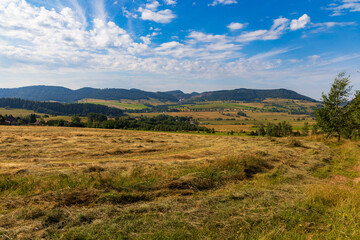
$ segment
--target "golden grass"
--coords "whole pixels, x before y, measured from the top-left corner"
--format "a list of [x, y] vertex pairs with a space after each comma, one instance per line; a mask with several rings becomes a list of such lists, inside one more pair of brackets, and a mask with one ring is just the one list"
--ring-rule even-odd
[[233, 132], [247, 131], [247, 132], [251, 131], [253, 125], [203, 125], [206, 127], [211, 129], [214, 128], [216, 132], [217, 131], [222, 132], [226, 132], [235, 131]]
[[[41, 127], [16, 127], [0, 126], [0, 239], [322, 239], [341, 239], [348, 236], [358, 239], [360, 221], [356, 218], [360, 205], [352, 180], [359, 176], [355, 174], [346, 177], [350, 180], [340, 183], [328, 181], [334, 175], [342, 175], [360, 164], [356, 143], [338, 144], [334, 142], [324, 143], [315, 138], [296, 139], [296, 144], [289, 138], [257, 138], [114, 130]], [[329, 227], [331, 220], [334, 227]], [[347, 227], [346, 219], [350, 220]]]
[[275, 147], [280, 143], [285, 144], [286, 140], [280, 139], [273, 143], [261, 138], [231, 138], [219, 136], [206, 136], [186, 134], [159, 133], [132, 131], [96, 129], [86, 129], [51, 127], [20, 127], [0, 126], [1, 133], [0, 138], [1, 147], [0, 156], [0, 173], [13, 173], [21, 169], [26, 169], [31, 172], [44, 171], [48, 172], [55, 171], [70, 171], [77, 167], [83, 168], [100, 163], [103, 167], [114, 168], [119, 168], [132, 164], [151, 162], [170, 164], [188, 156], [193, 161], [215, 160], [229, 154], [241, 154], [262, 151], [269, 152], [272, 156], [281, 157], [278, 151], [282, 152], [281, 148]]
[[188, 112], [176, 112], [156, 113], [136, 113], [134, 114], [132, 113], [128, 115], [133, 116], [144, 116], [151, 117], [156, 116], [160, 114], [164, 114], [172, 116], [187, 117], [191, 117], [195, 119], [208, 120], [212, 120], [217, 118], [221, 118], [225, 119], [230, 118], [240, 119], [244, 119], [243, 117], [241, 118], [236, 117], [236, 112], [224, 112], [226, 115], [226, 113], [230, 113], [231, 116], [226, 116], [219, 112], [194, 112], [190, 111]]

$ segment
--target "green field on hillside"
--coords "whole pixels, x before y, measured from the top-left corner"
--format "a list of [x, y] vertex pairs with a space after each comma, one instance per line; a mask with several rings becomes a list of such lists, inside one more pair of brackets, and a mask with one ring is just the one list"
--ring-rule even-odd
[[125, 103], [114, 101], [109, 101], [107, 102], [90, 102], [93, 104], [103, 105], [111, 107], [117, 107], [123, 109], [135, 110], [139, 110], [149, 108], [143, 104], [137, 103]]
[[26, 116], [32, 114], [36, 113], [35, 112], [30, 110], [22, 109], [16, 109], [0, 108], [0, 115], [11, 115], [15, 117]]

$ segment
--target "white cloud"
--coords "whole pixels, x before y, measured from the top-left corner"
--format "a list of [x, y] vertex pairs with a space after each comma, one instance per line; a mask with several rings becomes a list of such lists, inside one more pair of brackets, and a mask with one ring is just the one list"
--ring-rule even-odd
[[314, 29], [310, 32], [312, 33], [316, 33], [329, 31], [331, 28], [338, 27], [354, 26], [358, 24], [355, 22], [324, 22], [322, 23], [315, 23], [310, 26]]
[[202, 42], [211, 42], [219, 40], [225, 40], [226, 38], [226, 36], [222, 35], [216, 35], [201, 33], [203, 32], [192, 31], [189, 35], [188, 37], [197, 41]]
[[293, 31], [305, 28], [308, 23], [310, 23], [310, 17], [306, 14], [305, 14], [298, 19], [295, 19], [291, 21], [290, 28]]
[[223, 5], [236, 4], [237, 2], [237, 0], [215, 0], [210, 4], [207, 5], [210, 6], [215, 6], [219, 4]]
[[[180, 37], [161, 44], [151, 41], [151, 30], [148, 35], [133, 39], [127, 31], [107, 19], [105, 10], [103, 15], [105, 19], [98, 17], [88, 20], [90, 24], [84, 23], [80, 13], [75, 12], [76, 8], [72, 4], [73, 9], [67, 8], [57, 11], [39, 7], [29, 4], [24, 0], [0, 0], [0, 61], [1, 83], [5, 86], [12, 84], [47, 84], [51, 83], [78, 87], [88, 85], [99, 87], [121, 87], [121, 84], [134, 84], [134, 88], [141, 84], [142, 88], [166, 88], [170, 82], [180, 85], [185, 84], [193, 87], [193, 80], [203, 79], [208, 80], [233, 79], [235, 85], [243, 84], [245, 88], [249, 82], [267, 87], [275, 87], [274, 83], [279, 83], [278, 79], [297, 79], [292, 82], [307, 86], [299, 79], [317, 79], [322, 73], [312, 71], [308, 66], [308, 58], [296, 62], [296, 69], [284, 69], [284, 61], [278, 60], [276, 56], [292, 50], [287, 48], [263, 52], [247, 57], [240, 52], [241, 48], [250, 41], [259, 40], [271, 40], [280, 38], [286, 31], [290, 31], [290, 21], [285, 18], [276, 19], [268, 30], [262, 29], [250, 32], [241, 33], [237, 36], [224, 34], [218, 35], [195, 31], [190, 32], [184, 40]], [[323, 70], [327, 78], [345, 65], [338, 66], [341, 61], [345, 61], [349, 65], [353, 59], [359, 58], [359, 54], [345, 57], [335, 57], [331, 59], [317, 59], [316, 66], [323, 66], [332, 65]], [[327, 28], [340, 26], [340, 23], [328, 22], [313, 26]], [[160, 6], [152, 5], [153, 12], [159, 12], [164, 2], [159, 0]], [[226, 81], [213, 81], [218, 83], [220, 88], [225, 87]], [[309, 80], [312, 89], [319, 82]], [[209, 85], [201, 83], [202, 88], [210, 88]], [[154, 33], [158, 33], [160, 29], [153, 29]], [[145, 10], [147, 5], [141, 5]], [[14, 81], [19, 76], [19, 82]], [[155, 2], [149, 1], [149, 5]], [[85, 81], [80, 79], [91, 79]]]
[[153, 22], [162, 23], [170, 23], [177, 16], [170, 9], [160, 10], [158, 10], [159, 6], [161, 6], [159, 2], [155, 1], [152, 2], [145, 5], [145, 8], [141, 7], [140, 6], [138, 10], [141, 14], [140, 18], [144, 20], [155, 21]]
[[178, 43], [180, 42], [173, 41], [171, 42], [167, 42], [160, 45], [161, 46], [156, 49], [157, 51], [162, 50], [172, 49], [182, 45], [183, 44]]
[[338, 16], [346, 14], [348, 12], [360, 12], [360, 0], [340, 0], [341, 3], [335, 3], [329, 4], [328, 8], [325, 9], [332, 11], [331, 17], [332, 16]]
[[145, 7], [147, 9], [153, 10], [153, 11], [157, 10], [157, 9], [160, 5], [161, 4], [157, 1], [153, 1], [153, 2], [146, 4]]
[[104, 21], [105, 21], [107, 17], [107, 13], [105, 9], [105, 5], [104, 0], [93, 0], [92, 3], [93, 10], [95, 13], [95, 17]]
[[237, 39], [238, 42], [248, 42], [258, 40], [274, 40], [278, 39], [284, 34], [286, 29], [287, 29], [289, 24], [289, 20], [285, 18], [280, 17], [280, 18], [274, 20], [274, 22], [270, 30], [258, 30], [250, 32], [246, 32], [238, 36]]
[[280, 18], [274, 20], [274, 23], [269, 31], [263, 36], [263, 40], [275, 40], [280, 38], [284, 33], [289, 24], [289, 20], [285, 18], [280, 17]]
[[313, 56], [309, 56], [308, 58], [312, 64], [314, 64], [322, 57], [318, 55], [311, 55]]
[[273, 50], [263, 53], [258, 54], [249, 58], [248, 60], [251, 61], [259, 60], [275, 56], [280, 55], [284, 53], [290, 52], [291, 51], [296, 49], [294, 48], [282, 48], [284, 49], [279, 49]]
[[153, 21], [159, 23], [170, 23], [176, 16], [171, 10], [167, 9], [159, 11], [156, 12], [148, 9], [139, 8], [139, 12], [141, 12], [141, 14], [140, 18], [144, 20], [148, 20]]
[[335, 27], [339, 26], [341, 27], [348, 26], [352, 26], [357, 25], [356, 22], [326, 22], [322, 23], [316, 23], [311, 26], [321, 28], [326, 28], [326, 29]]
[[234, 22], [231, 23], [226, 27], [233, 31], [243, 29], [245, 26], [245, 24]]
[[265, 30], [257, 30], [255, 31], [249, 32], [241, 34], [238, 38], [237, 40], [240, 42], [248, 42], [262, 39], [262, 37], [269, 31]]
[[177, 3], [177, 1], [175, 0], [164, 0], [167, 5], [176, 5]]

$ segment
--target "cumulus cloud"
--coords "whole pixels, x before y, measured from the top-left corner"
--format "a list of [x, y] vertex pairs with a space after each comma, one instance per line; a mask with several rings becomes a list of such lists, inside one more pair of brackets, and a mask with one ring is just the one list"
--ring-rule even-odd
[[141, 14], [140, 18], [144, 20], [155, 21], [153, 22], [162, 23], [170, 23], [177, 16], [169, 9], [162, 10], [158, 10], [159, 5], [161, 4], [157, 1], [153, 1], [153, 2], [146, 4], [145, 7], [139, 7], [138, 11], [141, 13]]
[[48, 10], [43, 7], [35, 7], [22, 0], [5, 0], [0, 2], [0, 37], [3, 41], [0, 44], [0, 55], [17, 62], [19, 58], [23, 62], [33, 64], [67, 66], [71, 66], [75, 68], [80, 65], [87, 65], [92, 58], [101, 57], [101, 52], [107, 52], [112, 49], [116, 49], [118, 53], [128, 54], [136, 49], [144, 49], [145, 44], [141, 43], [135, 43], [128, 33], [113, 22], [97, 18], [93, 19], [93, 28], [89, 30], [85, 30], [84, 24], [78, 21], [76, 15], [73, 10], [69, 8], [65, 8], [58, 12], [54, 10]]
[[[111, 75], [116, 79], [111, 84], [116, 84], [120, 75], [132, 76], [137, 81], [144, 85], [147, 81], [137, 80], [140, 76], [150, 79], [151, 74], [158, 76], [150, 81], [152, 85], [154, 79], [159, 79], [159, 75], [164, 74], [167, 79], [173, 77], [179, 79], [220, 79], [229, 78], [238, 79], [240, 75], [250, 79], [258, 79], [266, 77], [277, 71], [278, 67], [285, 64], [273, 58], [293, 49], [278, 49], [248, 57], [241, 53], [242, 47], [251, 41], [258, 40], [273, 40], [279, 38], [290, 29], [290, 21], [285, 18], [275, 19], [270, 29], [262, 29], [249, 32], [241, 32], [237, 36], [225, 34], [221, 35], [195, 31], [190, 31], [185, 38], [173, 38], [167, 42], [159, 44], [152, 42], [152, 34], [137, 38], [130, 35], [128, 31], [107, 19], [106, 10], [100, 10], [87, 24], [72, 4], [73, 9], [65, 7], [60, 10], [47, 9], [29, 4], [26, 0], [0, 0], [0, 68], [2, 80], [6, 84], [11, 81], [4, 81], [4, 76], [18, 76], [19, 72], [27, 76], [32, 75], [32, 80], [28, 84], [38, 84], [35, 80], [37, 75], [45, 79], [41, 83], [46, 84], [47, 79], [58, 76], [62, 77], [66, 74], [80, 78], [89, 78], [95, 81], [96, 76], [100, 79], [108, 79], [99, 74], [116, 73]], [[158, 13], [165, 2], [158, 0], [142, 4], [140, 8]], [[322, 23], [324, 28], [338, 25], [336, 23]], [[161, 29], [150, 28], [157, 34]], [[86, 85], [90, 83], [82, 81], [81, 85]], [[333, 61], [340, 61], [345, 58], [340, 58]], [[105, 87], [98, 80], [99, 86]], [[137, 11], [139, 6], [132, 9]], [[74, 79], [73, 83], [80, 84]], [[101, 5], [102, 1], [95, 2]], [[292, 74], [282, 73], [287, 76]], [[275, 80], [278, 76], [273, 75]]]
[[341, 0], [340, 3], [333, 3], [328, 5], [327, 10], [333, 11], [332, 12], [331, 16], [338, 16], [346, 14], [348, 12], [360, 12], [360, 0]]
[[210, 6], [215, 6], [220, 4], [223, 5], [236, 4], [237, 2], [237, 0], [215, 0], [210, 4], [207, 5]]
[[305, 28], [308, 23], [310, 23], [310, 17], [306, 14], [305, 14], [298, 19], [295, 19], [291, 21], [290, 28], [293, 32], [294, 31]]
[[245, 26], [245, 24], [234, 22], [231, 23], [226, 27], [233, 31], [243, 29]]
[[144, 9], [140, 7], [138, 11], [142, 13], [141, 14], [140, 18], [144, 20], [155, 21], [153, 22], [162, 23], [170, 23], [176, 16], [171, 10], [167, 9], [159, 11], [153, 11], [149, 9]]

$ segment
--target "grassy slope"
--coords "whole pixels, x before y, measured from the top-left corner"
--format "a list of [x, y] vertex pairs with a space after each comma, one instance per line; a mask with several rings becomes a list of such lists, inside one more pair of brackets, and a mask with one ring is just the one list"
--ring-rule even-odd
[[111, 101], [95, 100], [91, 100], [93, 101], [88, 101], [85, 103], [90, 103], [99, 105], [103, 105], [105, 106], [119, 108], [123, 109], [138, 110], [149, 108], [143, 104], [137, 103], [126, 103], [115, 101]]
[[226, 137], [93, 129], [71, 129], [36, 127], [1, 127], [0, 174], [0, 238], [34, 239], [39, 238], [68, 239], [311, 239], [343, 239], [347, 237], [354, 239], [360, 238], [358, 213], [360, 209], [359, 189], [357, 184], [359, 175], [358, 166], [360, 153], [358, 143], [346, 142], [340, 144], [313, 139], [293, 140], [285, 138], [281, 139]]
[[36, 113], [35, 112], [30, 110], [20, 109], [10, 109], [0, 108], [0, 115], [13, 115], [14, 117], [25, 116], [32, 114]]

